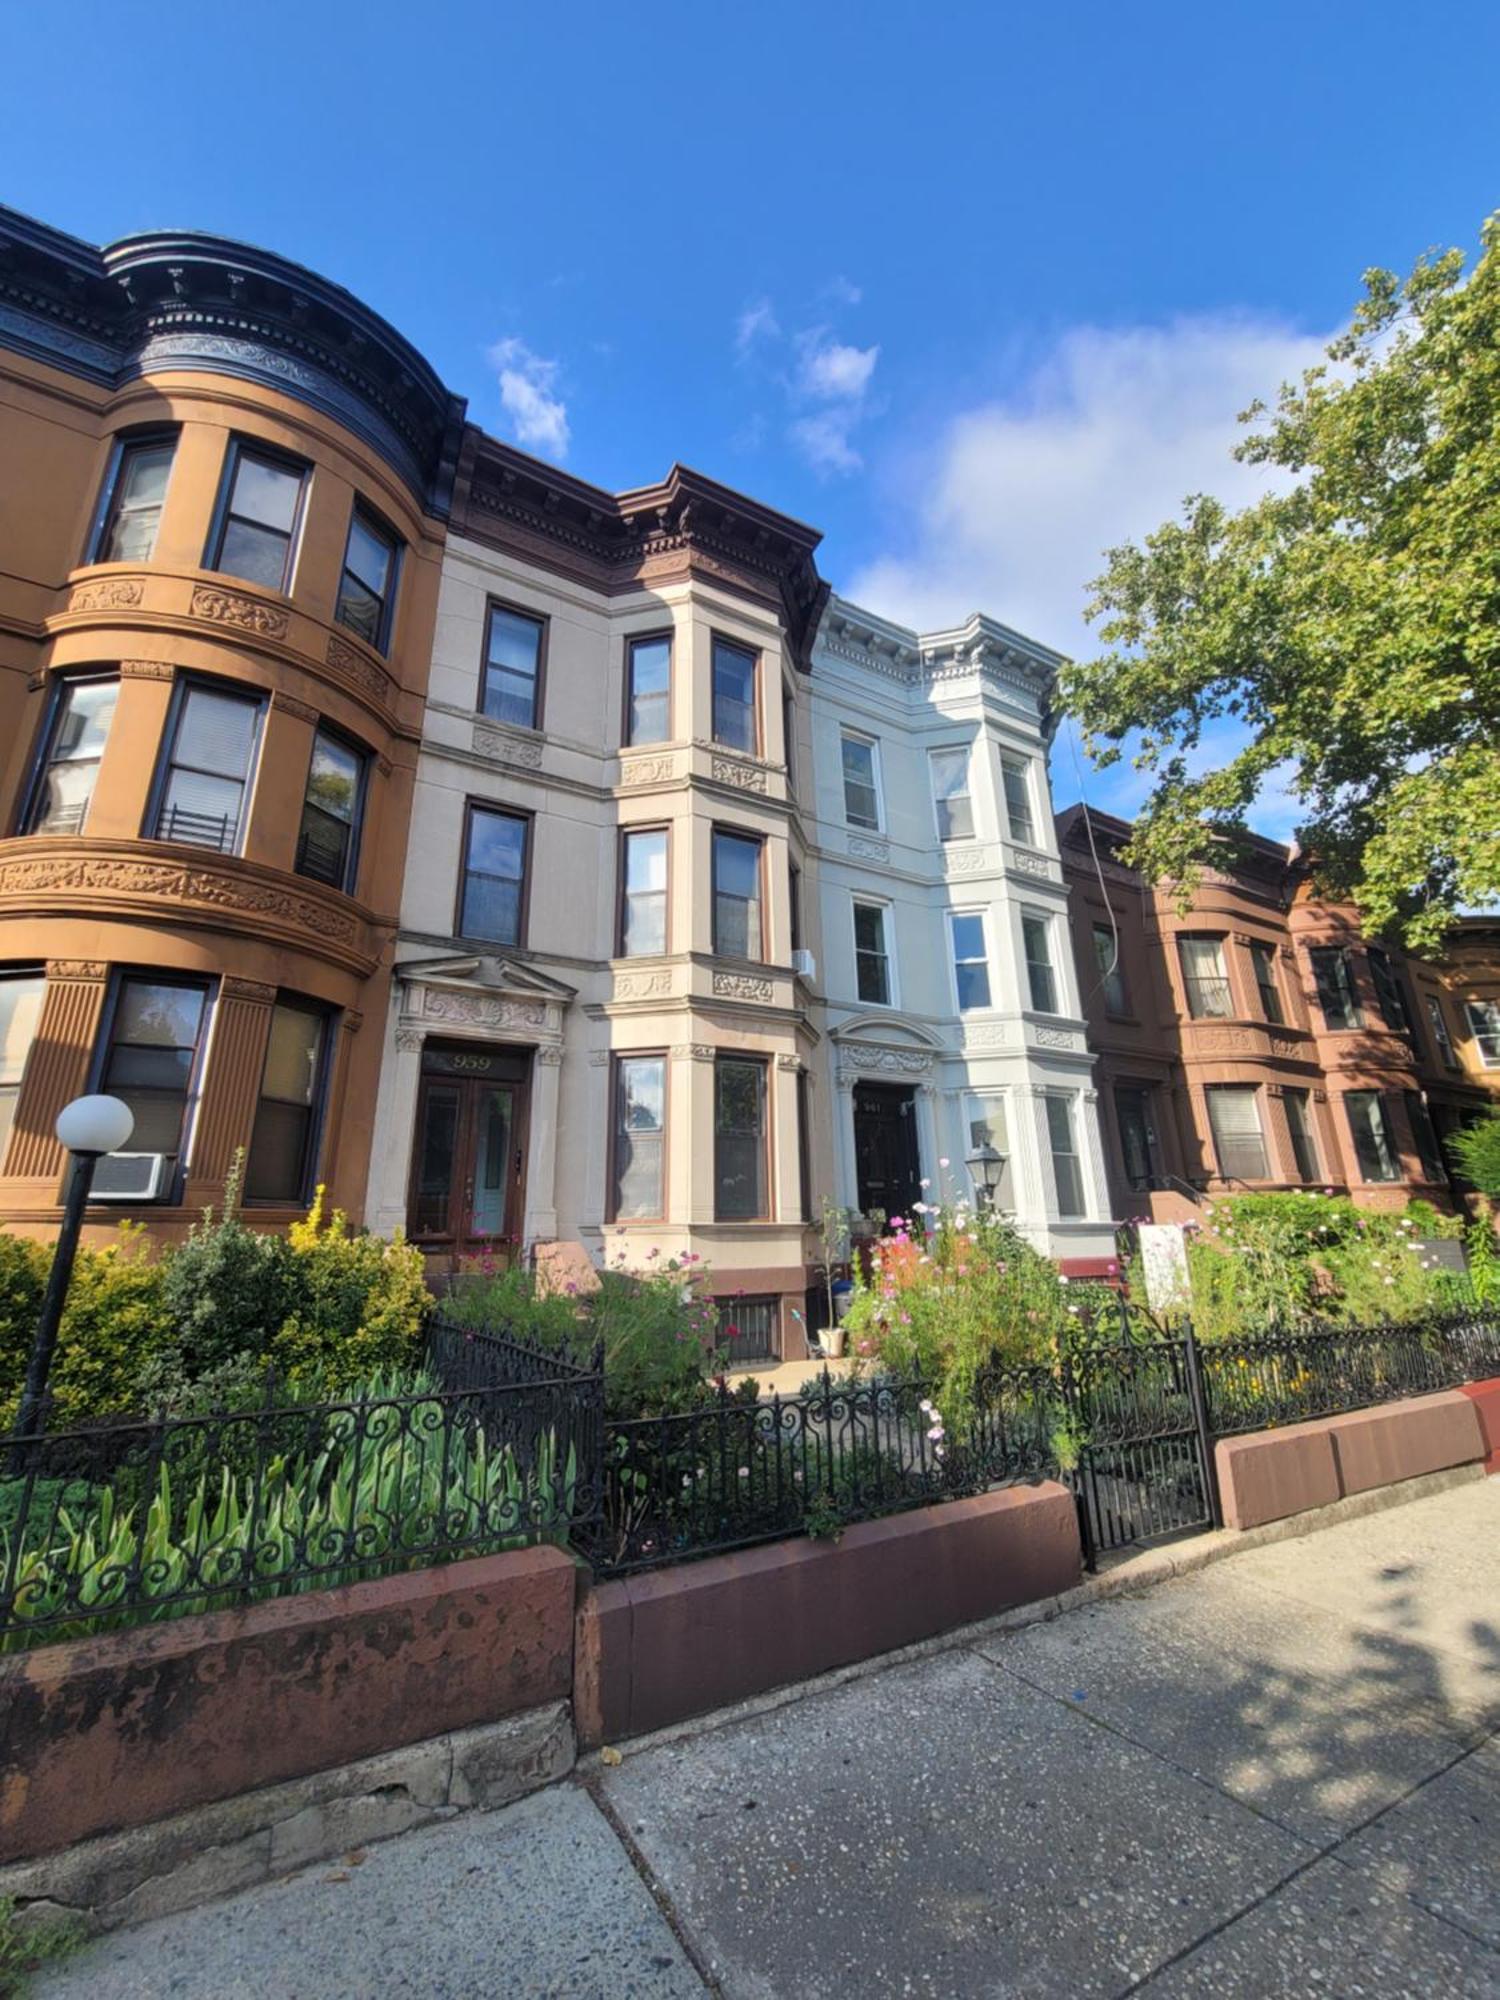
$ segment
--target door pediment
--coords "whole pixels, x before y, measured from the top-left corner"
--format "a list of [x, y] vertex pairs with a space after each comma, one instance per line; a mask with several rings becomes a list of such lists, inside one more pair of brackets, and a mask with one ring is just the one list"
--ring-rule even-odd
[[894, 1077], [926, 1077], [945, 1044], [924, 1025], [899, 1016], [857, 1020], [832, 1031], [830, 1037], [836, 1049], [840, 1076], [863, 1075]]
[[503, 1041], [561, 1044], [565, 1009], [576, 996], [576, 989], [522, 962], [502, 956], [470, 954], [399, 963], [395, 971], [400, 993], [399, 1026], [420, 1032], [465, 1034]]

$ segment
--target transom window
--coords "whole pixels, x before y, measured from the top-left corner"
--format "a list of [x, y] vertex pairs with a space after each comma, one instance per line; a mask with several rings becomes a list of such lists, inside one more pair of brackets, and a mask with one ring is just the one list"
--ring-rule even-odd
[[539, 728], [541, 683], [545, 630], [545, 621], [493, 602], [488, 609], [480, 709], [487, 717], [522, 728]]
[[755, 653], [716, 637], [712, 644], [712, 731], [714, 741], [723, 746], [752, 754], [758, 751], [757, 684], [758, 662]]
[[120, 448], [93, 560], [100, 562], [148, 561], [153, 553], [176, 444], [175, 437], [128, 440]]
[[77, 834], [83, 830], [118, 697], [118, 680], [111, 678], [66, 681], [57, 689], [53, 714], [24, 830], [31, 833]]
[[1128, 1015], [1128, 1003], [1121, 960], [1120, 940], [1114, 927], [1109, 924], [1094, 923], [1092, 927], [1092, 942], [1098, 974], [1099, 988], [1103, 996], [1106, 1012], [1110, 1017], [1119, 1018]]
[[890, 1005], [892, 991], [887, 939], [887, 911], [884, 905], [855, 901], [853, 909], [857, 984], [858, 997], [861, 1001], [877, 1005]]
[[659, 1219], [665, 1214], [665, 1166], [667, 1065], [664, 1055], [618, 1056], [614, 1064], [614, 1099], [610, 1209], [611, 1220]]
[[1391, 1127], [1389, 1112], [1382, 1093], [1375, 1091], [1358, 1091], [1345, 1093], [1344, 1105], [1361, 1179], [1367, 1182], [1392, 1182], [1401, 1179], [1399, 1158]]
[[969, 775], [970, 755], [967, 746], [934, 751], [931, 755], [931, 773], [940, 840], [946, 841], [972, 838], [975, 830]]
[[315, 732], [296, 857], [296, 872], [343, 890], [352, 890], [357, 872], [357, 848], [368, 759], [345, 741], [322, 727]]
[[622, 836], [622, 889], [619, 950], [623, 956], [659, 955], [667, 950], [668, 829], [664, 828], [632, 829]]
[[1363, 1018], [1356, 991], [1349, 954], [1341, 947], [1312, 948], [1309, 954], [1319, 1005], [1327, 1028], [1334, 1031], [1360, 1029], [1363, 1025]]
[[459, 919], [459, 934], [516, 946], [522, 942], [524, 899], [531, 826], [528, 816], [471, 804], [468, 815]]
[[626, 743], [632, 746], [667, 741], [671, 735], [670, 703], [672, 643], [669, 636], [657, 635], [629, 641], [627, 656]]
[[1232, 997], [1223, 954], [1223, 938], [1216, 936], [1179, 936], [1178, 951], [1188, 1011], [1191, 1018], [1228, 1018], [1232, 1012]]
[[1002, 779], [1010, 838], [1020, 843], [1034, 844], [1035, 833], [1030, 798], [1029, 767], [1027, 761], [1009, 756], [1001, 756]]
[[962, 1011], [987, 1008], [991, 1003], [985, 924], [982, 912], [954, 912], [949, 919], [958, 1007]]
[[762, 845], [761, 840], [715, 828], [712, 847], [712, 950], [718, 956], [758, 960], [764, 956], [763, 925], [761, 901]]
[[[133, 1113], [134, 1125], [128, 1144], [129, 1152], [165, 1155], [175, 1162], [182, 1152], [187, 1114], [207, 1009], [208, 983], [164, 981], [146, 977], [125, 977], [119, 984], [99, 1088], [121, 1099]], [[170, 1175], [161, 1183], [164, 1195], [172, 1189]]]
[[1056, 1093], [1048, 1093], [1044, 1099], [1058, 1213], [1060, 1218], [1079, 1218], [1087, 1213], [1072, 1098]]
[[722, 1056], [715, 1060], [715, 1216], [717, 1220], [755, 1220], [766, 1216], [766, 1066], [762, 1060]]
[[1258, 1086], [1213, 1085], [1206, 1092], [1210, 1120], [1220, 1177], [1255, 1181], [1269, 1178], [1267, 1154], [1260, 1110]]
[[1273, 947], [1263, 941], [1253, 940], [1249, 946], [1249, 953], [1263, 1018], [1273, 1025], [1284, 1024], [1285, 1018], [1276, 971], [1276, 956]]
[[1039, 1012], [1056, 1013], [1058, 1009], [1056, 979], [1050, 952], [1050, 921], [1044, 914], [1026, 911], [1022, 916], [1022, 929], [1031, 1006]]
[[13, 1125], [27, 1058], [37, 1030], [45, 991], [45, 975], [39, 971], [12, 972], [0, 978], [0, 1164], [3, 1160]]
[[870, 739], [844, 733], [841, 739], [841, 750], [845, 816], [848, 824], [868, 830], [879, 830], [880, 822], [875, 746]]
[[162, 782], [154, 832], [157, 839], [203, 846], [227, 853], [238, 852], [245, 815], [245, 808], [264, 704], [262, 699], [199, 683], [187, 683], [181, 688]]
[[295, 561], [295, 546], [309, 470], [237, 442], [233, 447], [214, 538], [204, 565], [279, 592], [288, 590]]
[[245, 1197], [252, 1202], [301, 1203], [310, 1191], [316, 1123], [328, 1020], [324, 1011], [304, 1002], [280, 999], [272, 1010], [266, 1055], [245, 1175]]
[[379, 650], [387, 646], [399, 548], [398, 539], [358, 506], [352, 516], [335, 613], [335, 619]]

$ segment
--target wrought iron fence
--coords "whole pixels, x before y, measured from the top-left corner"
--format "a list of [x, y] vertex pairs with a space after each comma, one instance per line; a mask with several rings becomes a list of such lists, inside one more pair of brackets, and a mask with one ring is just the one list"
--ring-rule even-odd
[[478, 1336], [462, 1349], [437, 1341], [433, 1369], [439, 1381], [467, 1372], [463, 1386], [298, 1405], [288, 1402], [203, 1416], [165, 1416], [35, 1437], [0, 1448], [0, 1649], [345, 1583], [398, 1570], [594, 1531], [602, 1449], [602, 1377], [597, 1371], [557, 1366], [547, 1375], [512, 1344]]
[[724, 1389], [698, 1409], [610, 1423], [606, 1427], [602, 1508], [595, 1537], [584, 1548], [598, 1573], [616, 1573], [678, 1561], [802, 1532], [831, 1533], [851, 1522], [984, 1490], [1002, 1482], [1042, 1478], [1056, 1466], [1055, 1434], [1064, 1417], [1060, 1389], [1053, 1371], [1042, 1367], [992, 1371], [977, 1385], [975, 1418], [960, 1436], [948, 1436], [922, 1379], [834, 1379], [829, 1372], [802, 1394], [753, 1402]]

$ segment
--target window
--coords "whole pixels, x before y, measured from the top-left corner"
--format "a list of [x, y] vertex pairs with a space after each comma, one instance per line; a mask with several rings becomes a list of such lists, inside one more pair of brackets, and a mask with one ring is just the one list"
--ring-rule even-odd
[[1386, 952], [1376, 944], [1367, 946], [1367, 956], [1379, 1012], [1386, 1027], [1397, 1033], [1409, 1035], [1411, 1031], [1411, 1020], [1400, 975]]
[[622, 838], [622, 884], [619, 950], [622, 956], [659, 955], [667, 950], [668, 834], [666, 827], [627, 831]]
[[950, 919], [951, 937], [958, 1008], [961, 1012], [990, 1007], [991, 1000], [984, 918], [981, 912], [954, 912]]
[[853, 906], [855, 948], [858, 997], [861, 1001], [878, 1005], [891, 1005], [892, 990], [886, 933], [886, 910], [883, 905], [856, 901]]
[[795, 697], [791, 690], [784, 686], [782, 697], [783, 748], [786, 783], [789, 794], [795, 794], [796, 772], [795, 754], [796, 720]]
[[[981, 1095], [966, 1099], [965, 1112], [967, 1150], [971, 1151], [983, 1145], [991, 1146], [1003, 1159], [999, 1181], [994, 1194], [994, 1207], [1003, 1210], [1013, 1207], [1010, 1154], [1004, 1097], [996, 1095]], [[977, 1185], [972, 1185], [972, 1192], [977, 1201], [980, 1191]]]
[[[102, 1092], [121, 1098], [133, 1113], [134, 1127], [127, 1146], [131, 1153], [163, 1154], [175, 1162], [181, 1154], [198, 1053], [207, 1011], [208, 989], [206, 983], [161, 981], [145, 977], [126, 977], [119, 984], [99, 1086]], [[171, 1179], [166, 1180], [163, 1192], [170, 1192]]]
[[939, 836], [942, 841], [973, 838], [975, 829], [969, 782], [970, 753], [967, 747], [933, 751], [930, 762]]
[[1146, 1192], [1161, 1185], [1160, 1168], [1152, 1090], [1143, 1086], [1119, 1086], [1114, 1091], [1116, 1118], [1126, 1183], [1136, 1192]]
[[1312, 1129], [1308, 1094], [1307, 1090], [1287, 1089], [1282, 1093], [1289, 1136], [1298, 1178], [1303, 1183], [1316, 1182], [1320, 1177], [1318, 1156]]
[[1037, 913], [1022, 913], [1022, 930], [1031, 1006], [1039, 1012], [1058, 1013], [1056, 980], [1050, 956], [1049, 918]]
[[712, 951], [718, 956], [760, 960], [764, 952], [761, 895], [762, 843], [757, 839], [717, 829], [713, 832], [712, 859]]
[[512, 945], [521, 944], [531, 827], [529, 816], [473, 805], [469, 806], [458, 926], [460, 935]]
[[1179, 959], [1190, 1018], [1228, 1018], [1232, 1012], [1231, 991], [1225, 969], [1221, 938], [1216, 936], [1180, 936], [1178, 940]]
[[1481, 1068], [1488, 1069], [1500, 1068], [1500, 1002], [1489, 999], [1467, 1001], [1465, 1010], [1469, 1031], [1475, 1042]]
[[268, 1043], [245, 1175], [245, 1195], [251, 1202], [301, 1203], [308, 1195], [313, 1174], [315, 1129], [327, 1027], [326, 1013], [305, 1003], [279, 1000], [272, 1009]]
[[156, 817], [155, 838], [197, 845], [228, 853], [238, 851], [263, 705], [261, 699], [190, 681], [181, 685]]
[[119, 682], [112, 678], [65, 681], [58, 686], [41, 766], [26, 817], [25, 831], [32, 833], [74, 834], [82, 832], [117, 700]]
[[1263, 941], [1250, 941], [1249, 952], [1263, 1018], [1266, 1022], [1277, 1025], [1284, 1024], [1285, 1019], [1275, 967], [1275, 953], [1273, 947]]
[[1361, 1179], [1368, 1182], [1391, 1182], [1401, 1178], [1398, 1159], [1390, 1125], [1389, 1114], [1381, 1093], [1373, 1090], [1345, 1093], [1344, 1103]]
[[490, 718], [521, 728], [539, 728], [545, 622], [493, 602], [488, 608], [480, 708]]
[[1309, 954], [1319, 1004], [1328, 1030], [1361, 1029], [1363, 1021], [1353, 981], [1349, 956], [1341, 947], [1313, 948]]
[[614, 1065], [614, 1103], [611, 1169], [610, 1220], [659, 1219], [665, 1214], [665, 1158], [667, 1062], [663, 1055], [616, 1057]]
[[813, 1221], [811, 1147], [811, 1121], [809, 1075], [805, 1067], [799, 1067], [796, 1076], [796, 1099], [800, 1218], [807, 1222]]
[[765, 1063], [757, 1060], [719, 1056], [715, 1063], [715, 1216], [717, 1220], [755, 1220], [766, 1214], [766, 1088]]
[[334, 618], [376, 648], [384, 650], [388, 643], [399, 550], [398, 538], [358, 506], [352, 516]]
[[801, 886], [802, 882], [801, 870], [794, 864], [789, 863], [788, 876], [788, 893], [790, 940], [791, 947], [794, 952], [801, 949], [803, 944]]
[[368, 759], [341, 739], [322, 727], [315, 732], [296, 855], [296, 872], [343, 890], [353, 890], [357, 869], [357, 850]]
[[92, 560], [100, 562], [149, 562], [153, 552], [175, 447], [175, 437], [129, 440], [120, 447]]
[[722, 746], [754, 754], [758, 747], [758, 727], [756, 702], [757, 658], [753, 653], [716, 637], [712, 646], [712, 731], [714, 741]]
[[1419, 1091], [1404, 1092], [1409, 1124], [1422, 1170], [1422, 1178], [1429, 1183], [1446, 1187], [1448, 1178], [1441, 1146], [1424, 1097]]
[[664, 742], [670, 738], [671, 637], [662, 635], [630, 640], [627, 650], [626, 743], [631, 746]]
[[205, 559], [205, 567], [230, 574], [274, 591], [288, 590], [295, 557], [295, 543], [308, 474], [306, 469], [236, 442], [232, 448], [214, 536]]
[[1207, 1087], [1206, 1098], [1220, 1176], [1226, 1179], [1263, 1180], [1269, 1178], [1268, 1160], [1260, 1112], [1258, 1088], [1254, 1086], [1217, 1085]]
[[840, 737], [845, 815], [848, 824], [868, 830], [879, 831], [879, 801], [875, 762], [875, 746], [871, 740], [845, 733]]
[[41, 972], [20, 972], [0, 977], [0, 1163], [4, 1156], [14, 1122], [17, 1102], [29, 1051], [38, 1028], [46, 980]]
[[780, 1359], [779, 1325], [781, 1301], [775, 1296], [748, 1297], [737, 1295], [715, 1299], [719, 1321], [718, 1334], [726, 1350], [727, 1365], [732, 1368], [753, 1362], [776, 1361]]
[[1434, 1044], [1441, 1060], [1446, 1067], [1456, 1069], [1461, 1066], [1441, 1000], [1436, 994], [1425, 994], [1426, 1008]]
[[1092, 927], [1092, 941], [1098, 974], [1098, 988], [1102, 993], [1107, 1015], [1113, 1018], [1122, 1018], [1128, 1015], [1128, 1000], [1125, 987], [1117, 930], [1110, 924], [1095, 923]]
[[1034, 827], [1030, 801], [1028, 766], [1026, 761], [1002, 755], [1001, 768], [1009, 834], [1013, 840], [1028, 844], [1034, 844]]
[[1044, 1097], [1057, 1203], [1058, 1216], [1065, 1218], [1083, 1217], [1086, 1212], [1081, 1164], [1078, 1153], [1075, 1124], [1071, 1099], [1054, 1093]]

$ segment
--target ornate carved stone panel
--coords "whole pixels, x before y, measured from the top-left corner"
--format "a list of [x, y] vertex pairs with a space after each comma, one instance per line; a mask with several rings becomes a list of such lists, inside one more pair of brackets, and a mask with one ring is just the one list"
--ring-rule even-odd
[[774, 994], [773, 982], [769, 978], [715, 971], [712, 976], [712, 992], [716, 997], [758, 1002], [771, 1002]]
[[711, 774], [714, 780], [737, 789], [764, 795], [767, 790], [767, 771], [764, 767], [715, 753], [711, 761]]
[[525, 769], [539, 769], [543, 760], [543, 743], [540, 737], [533, 737], [496, 728], [484, 723], [475, 723], [472, 746], [476, 755]]
[[78, 586], [71, 595], [68, 606], [69, 612], [83, 612], [110, 609], [123, 609], [138, 606], [142, 600], [144, 586], [140, 580], [116, 577]]
[[199, 585], [193, 588], [190, 607], [193, 615], [214, 622], [253, 632], [266, 638], [284, 638], [288, 630], [289, 615], [286, 611], [245, 596], [210, 586]]

